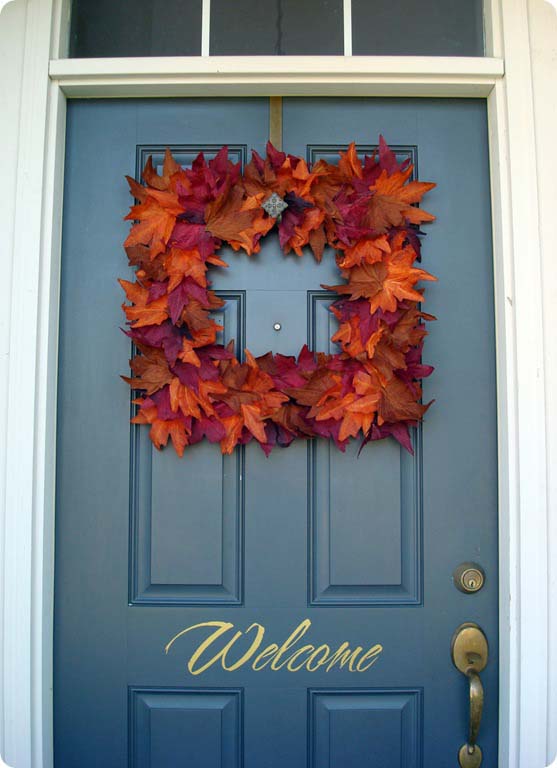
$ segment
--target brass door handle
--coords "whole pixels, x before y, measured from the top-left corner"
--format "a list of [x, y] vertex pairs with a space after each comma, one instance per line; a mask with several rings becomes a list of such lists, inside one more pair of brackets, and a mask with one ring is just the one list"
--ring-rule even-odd
[[471, 623], [465, 623], [458, 628], [453, 637], [451, 647], [451, 655], [455, 667], [469, 679], [470, 716], [469, 721], [469, 733], [467, 742], [460, 748], [458, 757], [460, 768], [480, 768], [482, 760], [482, 751], [477, 742], [478, 735], [482, 719], [484, 700], [484, 691], [479, 673], [487, 666], [489, 650], [487, 640], [483, 632], [478, 625]]

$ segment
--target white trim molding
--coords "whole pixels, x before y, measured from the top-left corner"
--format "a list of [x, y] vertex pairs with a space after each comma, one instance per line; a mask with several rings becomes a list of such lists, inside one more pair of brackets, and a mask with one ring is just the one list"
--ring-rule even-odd
[[[0, 97], [15, 119], [0, 122], [5, 159], [0, 168], [2, 189], [15, 191], [14, 199], [0, 213], [6, 251], [5, 275], [11, 284], [0, 296], [0, 572], [0, 752], [13, 768], [52, 768], [52, 656], [54, 497], [59, 280], [66, 98], [225, 95], [433, 96], [486, 98], [488, 106], [493, 219], [498, 385], [501, 609], [500, 622], [500, 768], [544, 768], [553, 758], [557, 743], [557, 699], [547, 680], [557, 683], [557, 609], [549, 588], [556, 580], [557, 521], [548, 514], [557, 494], [557, 361], [550, 325], [557, 313], [557, 265], [553, 253], [556, 162], [553, 156], [555, 46], [548, 38], [557, 28], [543, 13], [554, 15], [546, 0], [486, 0], [486, 58], [402, 57], [218, 57], [111, 59], [66, 59], [70, 0], [15, 0], [0, 15], [0, 40], [15, 54], [0, 72]], [[208, 53], [208, 28], [205, 22], [203, 53]]]
[[495, 83], [505, 73], [501, 58], [482, 58], [370, 56], [283, 56], [231, 57], [212, 56], [208, 57], [166, 57], [103, 59], [56, 59], [50, 63], [50, 78], [60, 86], [67, 98], [96, 97], [243, 96], [273, 95], [290, 96], [302, 95], [309, 96], [411, 96], [432, 97], [439, 96], [484, 97], [490, 93]]
[[202, 13], [201, 36], [201, 57], [208, 57], [210, 53], [210, 31], [211, 9], [211, 0], [202, 0]]
[[[44, 473], [38, 463], [39, 435], [44, 434], [45, 416], [52, 403], [40, 402], [40, 391], [47, 382], [40, 369], [46, 350], [39, 349], [39, 320], [45, 275], [41, 273], [41, 261], [52, 250], [45, 230], [53, 226], [48, 217], [51, 190], [47, 195], [46, 156], [54, 147], [47, 145], [50, 38], [53, 18], [51, 3], [31, 0], [26, 4], [17, 145], [17, 168], [14, 181], [15, 203], [10, 259], [11, 269], [11, 313], [9, 329], [8, 384], [6, 411], [5, 449], [3, 595], [3, 667], [4, 757], [16, 768], [31, 766], [31, 755], [43, 753], [42, 743], [44, 698], [50, 685], [51, 661], [44, 668], [36, 647], [46, 626], [42, 622], [43, 593], [52, 577], [51, 565], [43, 572], [43, 547], [51, 533], [44, 530], [43, 517], [47, 503], [44, 491]], [[19, 4], [15, 3], [4, 10], [1, 18]], [[50, 725], [49, 705], [46, 710], [46, 727]]]
[[498, 21], [497, 40], [503, 47], [506, 75], [488, 99], [490, 133], [492, 169], [497, 317], [500, 473], [501, 632], [500, 651], [502, 675], [500, 717], [501, 766], [546, 766], [548, 761], [548, 573], [547, 547], [548, 521], [544, 348], [541, 261], [534, 110], [527, 1], [503, 0]]
[[[6, 195], [0, 207], [0, 228], [5, 234], [1, 248], [2, 260], [5, 269], [4, 278], [0, 285], [0, 499], [0, 582], [0, 729], [0, 755], [4, 749], [4, 732], [11, 728], [12, 711], [5, 694], [6, 682], [4, 671], [9, 659], [9, 640], [6, 646], [7, 632], [4, 592], [5, 548], [7, 517], [5, 502], [7, 444], [4, 438], [7, 429], [8, 409], [8, 388], [10, 339], [12, 262], [16, 200], [14, 195]], [[23, 74], [23, 44], [26, 22], [26, 8], [23, 4], [9, 3], [0, 14], [0, 111], [1, 115], [14, 115], [14, 120], [0, 120], [0, 138], [7, 153], [1, 172], [3, 182], [8, 190], [16, 190], [19, 136], [19, 117], [21, 109], [21, 85]], [[8, 70], [16, 87], [10, 88], [3, 84]]]
[[352, 56], [353, 51], [352, 42], [352, 0], [343, 0], [343, 36], [344, 56]]
[[540, 234], [543, 319], [544, 327], [544, 347], [546, 423], [548, 523], [547, 551], [548, 569], [548, 650], [549, 654], [548, 685], [548, 762], [556, 757], [553, 767], [557, 768], [557, 473], [557, 349], [555, 342], [555, 309], [557, 305], [557, 263], [553, 233], [555, 212], [557, 208], [557, 156], [554, 150], [557, 115], [557, 100], [555, 93], [557, 70], [557, 14], [555, 5], [541, 0], [529, 0], [529, 30], [535, 123], [535, 148], [537, 159], [537, 178]]

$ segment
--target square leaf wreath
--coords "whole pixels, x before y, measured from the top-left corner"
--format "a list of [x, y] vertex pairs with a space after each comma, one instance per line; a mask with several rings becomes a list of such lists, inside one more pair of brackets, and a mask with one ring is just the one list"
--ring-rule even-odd
[[[426, 320], [435, 319], [419, 309], [424, 295], [417, 282], [436, 279], [420, 267], [420, 225], [435, 218], [415, 205], [435, 184], [410, 180], [413, 168], [408, 160], [400, 164], [381, 136], [378, 152], [360, 161], [353, 142], [335, 166], [321, 159], [311, 167], [302, 159], [276, 150], [269, 142], [265, 159], [254, 151], [245, 171], [229, 160], [226, 146], [208, 163], [201, 153], [189, 169], [180, 167], [167, 149], [161, 176], [156, 173], [150, 157], [143, 172], [145, 186], [128, 177], [131, 192], [137, 201], [126, 218], [135, 222], [124, 244], [130, 265], [136, 268], [135, 283], [119, 280], [130, 303], [123, 305], [129, 327], [126, 332], [140, 352], [130, 362], [134, 377], [122, 377], [143, 395], [134, 401], [138, 408], [131, 422], [150, 425], [150, 439], [159, 450], [171, 440], [178, 454], [204, 438], [219, 444], [223, 454], [230, 454], [235, 447], [256, 439], [267, 455], [276, 446], [288, 446], [296, 438], [330, 437], [342, 451], [350, 438], [361, 438], [361, 444], [391, 436], [412, 452], [409, 427], [416, 426], [429, 406], [421, 403], [421, 380], [434, 370], [421, 362]], [[259, 251], [262, 238], [276, 225], [283, 253], [295, 252], [300, 258], [308, 244], [319, 263], [327, 245], [333, 247], [343, 283], [325, 287], [340, 296], [330, 307], [340, 326], [331, 339], [340, 347], [337, 354], [314, 353], [304, 346], [297, 357], [269, 353], [256, 358], [246, 349], [244, 362], [239, 362], [233, 346], [216, 343], [220, 327], [210, 315], [225, 303], [209, 287], [208, 268], [228, 266], [217, 254], [224, 244], [249, 255]]]

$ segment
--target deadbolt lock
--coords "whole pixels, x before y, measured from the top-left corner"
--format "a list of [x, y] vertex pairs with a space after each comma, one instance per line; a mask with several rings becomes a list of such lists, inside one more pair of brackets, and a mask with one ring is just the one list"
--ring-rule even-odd
[[455, 586], [458, 590], [464, 593], [475, 593], [482, 589], [485, 582], [485, 573], [481, 566], [476, 563], [470, 562], [466, 562], [459, 565], [455, 570], [453, 574], [453, 578]]

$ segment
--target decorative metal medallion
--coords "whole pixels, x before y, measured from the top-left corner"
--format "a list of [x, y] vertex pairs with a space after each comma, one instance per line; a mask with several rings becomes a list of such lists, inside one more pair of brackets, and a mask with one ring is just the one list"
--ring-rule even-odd
[[279, 219], [283, 211], [287, 209], [288, 205], [276, 192], [274, 192], [262, 203], [262, 207], [271, 217]]

